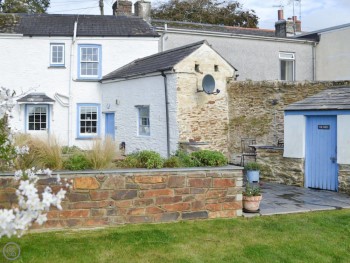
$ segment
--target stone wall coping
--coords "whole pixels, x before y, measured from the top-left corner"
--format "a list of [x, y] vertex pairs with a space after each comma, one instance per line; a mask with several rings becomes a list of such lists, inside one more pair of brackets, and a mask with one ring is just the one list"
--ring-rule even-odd
[[250, 145], [256, 149], [271, 150], [282, 150], [285, 148], [283, 147], [276, 146], [262, 145]]
[[[97, 170], [75, 171], [53, 171], [53, 175], [57, 174], [64, 175], [91, 175], [91, 176], [99, 174], [131, 174], [135, 173], [139, 174], [143, 173], [148, 174], [163, 173], [172, 172], [170, 173], [195, 172], [203, 172], [226, 171], [230, 171], [234, 170], [239, 171], [244, 169], [244, 167], [237, 166], [233, 165], [226, 165], [228, 166], [214, 167], [198, 167], [176, 168], [172, 168], [150, 169], [138, 168], [128, 169], [124, 169], [102, 170]], [[14, 177], [13, 173], [0, 173], [0, 177]]]

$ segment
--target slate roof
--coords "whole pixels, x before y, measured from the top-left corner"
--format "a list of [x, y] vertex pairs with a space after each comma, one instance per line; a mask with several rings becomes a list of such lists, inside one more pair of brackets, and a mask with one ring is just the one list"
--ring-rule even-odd
[[202, 31], [217, 32], [233, 34], [246, 35], [250, 35], [268, 37], [275, 37], [275, 30], [266, 29], [252, 28], [235, 27], [231, 26], [218, 25], [206, 24], [187, 22], [174, 21], [158, 20], [152, 20], [152, 24], [155, 28], [160, 30], [164, 30], [164, 24], [166, 23], [169, 29], [180, 29], [187, 30]]
[[344, 87], [339, 87], [332, 89], [325, 90], [313, 96], [311, 96], [305, 99], [291, 104], [286, 107], [285, 111], [309, 110], [350, 110], [350, 86], [342, 86]]
[[158, 35], [147, 22], [140, 18], [135, 16], [115, 16], [85, 15], [40, 14], [39, 14], [0, 14], [0, 33], [15, 33], [22, 34], [26, 36], [73, 36], [74, 28], [74, 22], [78, 20], [77, 32], [77, 36], [121, 36], [128, 37], [132, 36], [143, 37], [157, 37]]
[[207, 42], [205, 40], [198, 42], [162, 52], [149, 56], [139, 59], [135, 60], [128, 64], [104, 76], [102, 79], [103, 80], [126, 78], [141, 75], [170, 70], [178, 63], [200, 47]]
[[22, 103], [51, 103], [56, 101], [54, 100], [49, 97], [44, 93], [31, 93], [17, 100], [17, 102]]
[[346, 23], [348, 24], [337, 25], [339, 26], [330, 27], [314, 31], [309, 32], [294, 36], [294, 38], [297, 38], [306, 39], [319, 41], [319, 35], [325, 32], [327, 32], [344, 28], [349, 27], [350, 27], [350, 23]]

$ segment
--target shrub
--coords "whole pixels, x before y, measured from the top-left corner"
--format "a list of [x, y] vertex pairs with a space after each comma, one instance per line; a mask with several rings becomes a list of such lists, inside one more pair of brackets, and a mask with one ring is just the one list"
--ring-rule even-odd
[[245, 170], [250, 171], [259, 171], [261, 167], [258, 163], [254, 162], [250, 162], [248, 163], [244, 166]]
[[64, 146], [61, 148], [62, 154], [72, 154], [76, 153], [81, 152], [81, 149], [79, 147], [75, 146], [70, 146], [72, 147], [66, 146]]
[[64, 168], [68, 170], [83, 170], [88, 169], [90, 168], [90, 164], [89, 161], [84, 153], [76, 153], [72, 155], [64, 162]]
[[115, 158], [117, 153], [116, 152], [117, 146], [116, 144], [111, 138], [107, 137], [104, 141], [99, 139], [94, 140], [93, 143], [91, 150], [87, 151], [86, 156], [89, 163], [89, 166], [94, 169], [102, 169], [109, 168], [112, 166], [112, 162], [114, 158]]
[[160, 154], [154, 151], [143, 150], [145, 151], [140, 151], [137, 155], [137, 159], [141, 168], [145, 168], [149, 169], [156, 168], [162, 168], [164, 163], [163, 159], [160, 155]]
[[128, 154], [125, 159], [117, 162], [117, 166], [123, 168], [136, 168], [140, 167], [140, 166], [139, 162], [137, 158], [137, 154]]
[[158, 168], [162, 168], [164, 163], [164, 161], [160, 154], [154, 151], [144, 150], [142, 151], [133, 153], [126, 156], [126, 158], [118, 163], [118, 166], [124, 168], [145, 168], [149, 169]]
[[201, 151], [193, 152], [192, 151], [191, 156], [198, 160], [198, 161], [200, 164], [200, 166], [222, 166], [227, 165], [227, 158], [221, 153], [217, 151], [205, 150], [199, 150]]
[[16, 146], [22, 146], [27, 145], [29, 148], [29, 153], [22, 156], [19, 156], [15, 162], [16, 169], [25, 169], [28, 167], [45, 168], [49, 168], [53, 170], [57, 170], [62, 169], [63, 165], [63, 159], [61, 151], [61, 146], [56, 139], [52, 136], [49, 140], [44, 140], [28, 135], [19, 134], [15, 138], [15, 142]]
[[179, 150], [178, 150], [175, 155], [175, 156], [179, 158], [181, 166], [182, 167], [196, 167], [200, 166], [200, 164], [198, 160], [192, 156], [183, 151]]
[[164, 163], [163, 167], [170, 168], [174, 168], [181, 167], [181, 161], [179, 157], [177, 156], [171, 156], [171, 157], [165, 160]]

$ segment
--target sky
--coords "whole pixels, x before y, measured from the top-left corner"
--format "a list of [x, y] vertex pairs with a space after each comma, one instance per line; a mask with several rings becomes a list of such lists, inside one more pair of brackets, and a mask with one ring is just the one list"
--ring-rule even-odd
[[[277, 10], [283, 5], [285, 19], [293, 16], [293, 1], [294, 3], [294, 13], [299, 19], [301, 14], [302, 30], [308, 32], [343, 24], [350, 23], [350, 18], [349, 14], [350, 10], [350, 0], [268, 0], [239, 0], [244, 9], [255, 10], [256, 15], [259, 17], [259, 28], [274, 29], [274, 25], [277, 19]], [[48, 10], [48, 13], [67, 14], [100, 14], [99, 7], [99, 0], [51, 0], [51, 6]], [[105, 15], [112, 15], [112, 6], [115, 0], [104, 0], [104, 5]], [[152, 5], [156, 4], [161, 0], [151, 0]]]

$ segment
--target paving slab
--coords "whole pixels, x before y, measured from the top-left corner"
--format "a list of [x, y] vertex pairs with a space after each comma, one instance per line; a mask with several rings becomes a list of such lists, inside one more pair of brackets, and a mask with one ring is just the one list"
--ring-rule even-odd
[[317, 211], [339, 209], [350, 209], [350, 196], [346, 194], [331, 191], [323, 190], [311, 189], [268, 182], [262, 182], [261, 186], [263, 198], [260, 205], [260, 215], [269, 215], [293, 213], [301, 213], [313, 211]]

